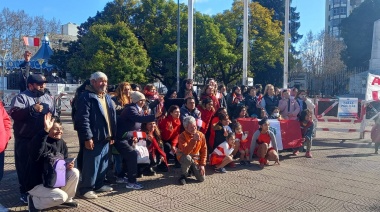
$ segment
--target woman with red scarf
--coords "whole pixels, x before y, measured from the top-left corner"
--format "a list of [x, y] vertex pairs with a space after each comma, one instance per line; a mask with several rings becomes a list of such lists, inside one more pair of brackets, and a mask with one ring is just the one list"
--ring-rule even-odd
[[268, 120], [265, 118], [261, 120], [260, 119], [259, 124], [260, 128], [255, 132], [252, 138], [250, 150], [250, 158], [251, 160], [253, 154], [254, 154], [259, 158], [260, 168], [264, 168], [265, 165], [269, 165], [269, 161], [275, 161], [275, 163], [279, 164], [279, 159], [277, 145], [275, 136], [273, 132], [269, 130], [269, 124]]
[[147, 147], [149, 152], [150, 163], [150, 167], [148, 168], [152, 169], [153, 167], [157, 167], [157, 171], [162, 172], [167, 172], [168, 170], [168, 165], [166, 155], [164, 151], [163, 150], [163, 143], [161, 139], [161, 135], [159, 130], [155, 122], [149, 122], [147, 123], [143, 123], [141, 126], [141, 131], [145, 132], [147, 137], [146, 139], [147, 143]]
[[214, 86], [210, 85], [206, 85], [203, 90], [202, 93], [200, 101], [201, 99], [201, 101], [205, 99], [210, 98], [212, 100], [214, 109], [217, 110], [220, 108], [220, 104], [218, 99], [215, 95], [215, 93]]
[[202, 133], [206, 135], [206, 133], [208, 130], [211, 119], [215, 112], [215, 110], [213, 106], [213, 100], [209, 99], [211, 98], [207, 98], [202, 100], [201, 104], [197, 106], [198, 109], [201, 113], [201, 118], [204, 124], [203, 125], [200, 130]]
[[180, 110], [179, 106], [175, 105], [171, 105], [168, 110], [168, 114], [158, 125], [161, 132], [161, 137], [164, 143], [164, 150], [166, 154], [166, 158], [174, 158], [175, 162], [175, 167], [180, 167], [179, 163], [176, 158], [175, 153], [176, 155], [178, 140], [178, 136], [180, 135], [181, 129], [180, 114]]

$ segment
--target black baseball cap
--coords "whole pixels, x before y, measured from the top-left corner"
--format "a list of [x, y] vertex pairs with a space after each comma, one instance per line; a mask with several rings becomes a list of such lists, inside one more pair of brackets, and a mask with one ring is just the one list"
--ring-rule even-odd
[[48, 82], [45, 77], [46, 76], [44, 76], [41, 74], [32, 74], [28, 77], [27, 82], [29, 84], [35, 83], [39, 84], [46, 83]]

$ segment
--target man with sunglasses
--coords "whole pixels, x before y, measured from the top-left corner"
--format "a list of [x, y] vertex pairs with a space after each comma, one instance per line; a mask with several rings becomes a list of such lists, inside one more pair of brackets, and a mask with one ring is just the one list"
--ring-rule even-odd
[[27, 191], [25, 187], [25, 182], [27, 177], [26, 171], [26, 167], [29, 155], [28, 150], [32, 138], [40, 131], [44, 129], [44, 118], [45, 114], [50, 113], [54, 116], [56, 116], [54, 101], [47, 91], [46, 86], [47, 80], [42, 74], [32, 74], [27, 79], [27, 89], [16, 96], [12, 100], [10, 114], [14, 121], [13, 125], [15, 144], [15, 161], [16, 169], [20, 186], [20, 190], [21, 196], [20, 200], [27, 204]]

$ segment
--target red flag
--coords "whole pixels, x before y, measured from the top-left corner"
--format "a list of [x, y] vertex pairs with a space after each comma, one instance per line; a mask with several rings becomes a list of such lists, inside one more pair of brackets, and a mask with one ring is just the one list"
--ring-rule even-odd
[[300, 125], [299, 121], [295, 120], [284, 120], [280, 121], [281, 130], [281, 133], [283, 149], [289, 149], [298, 147], [302, 146], [302, 138]]
[[23, 37], [24, 43], [26, 46], [39, 46], [40, 44], [40, 40], [39, 38], [29, 37]]

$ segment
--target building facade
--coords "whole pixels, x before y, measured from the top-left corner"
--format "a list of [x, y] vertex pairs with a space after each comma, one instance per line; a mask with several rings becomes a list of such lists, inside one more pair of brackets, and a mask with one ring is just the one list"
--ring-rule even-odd
[[348, 17], [356, 7], [358, 7], [365, 0], [326, 0], [325, 19], [325, 32], [335, 37], [339, 38], [340, 36], [340, 24], [343, 19]]

